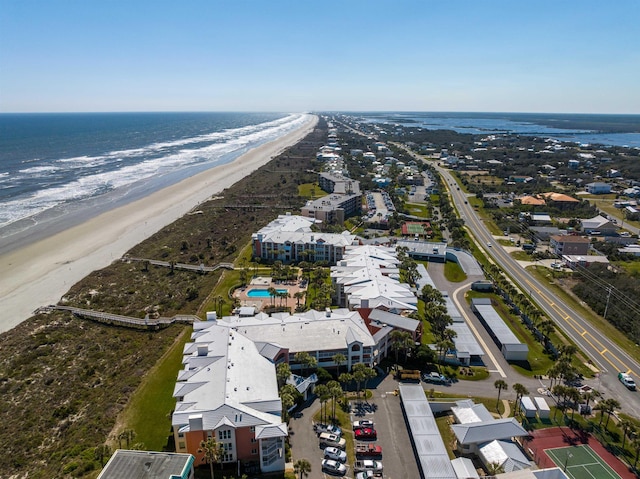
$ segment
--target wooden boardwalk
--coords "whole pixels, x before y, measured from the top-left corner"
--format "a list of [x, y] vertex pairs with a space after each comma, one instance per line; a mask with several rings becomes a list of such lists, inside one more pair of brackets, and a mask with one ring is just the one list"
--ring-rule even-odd
[[[221, 268], [233, 270], [234, 268], [233, 263], [219, 263], [210, 267], [203, 264], [198, 265], [179, 263], [174, 263], [172, 268], [194, 271], [202, 273], [215, 271]], [[126, 256], [121, 261], [130, 262], [134, 261], [141, 262], [147, 262], [151, 265], [171, 268], [172, 266], [171, 262]]]
[[170, 318], [161, 317], [156, 319], [143, 318], [144, 319], [79, 308], [67, 306], [53, 305], [37, 309], [35, 313], [41, 313], [53, 311], [67, 311], [78, 317], [89, 319], [105, 324], [121, 326], [138, 329], [156, 330], [164, 328], [174, 323], [180, 323], [191, 324], [201, 320], [198, 316], [192, 315], [177, 315]]

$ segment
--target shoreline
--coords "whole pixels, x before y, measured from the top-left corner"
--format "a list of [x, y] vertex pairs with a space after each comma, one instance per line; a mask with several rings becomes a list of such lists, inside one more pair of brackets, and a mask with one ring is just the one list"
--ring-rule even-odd
[[8, 331], [33, 315], [33, 311], [40, 307], [59, 302], [60, 298], [76, 283], [95, 270], [100, 269], [119, 259], [130, 249], [163, 228], [273, 159], [284, 150], [303, 139], [317, 125], [318, 117], [310, 114], [307, 122], [300, 128], [268, 143], [259, 146], [245, 153], [232, 162], [209, 169], [153, 193], [145, 197], [103, 213], [73, 227], [0, 255], [0, 267], [2, 274], [0, 281], [0, 304], [4, 314], [0, 324], [0, 333]]

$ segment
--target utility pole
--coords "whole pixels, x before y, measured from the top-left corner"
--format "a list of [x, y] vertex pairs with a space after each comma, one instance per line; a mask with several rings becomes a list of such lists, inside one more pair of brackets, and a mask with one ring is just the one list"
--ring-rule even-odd
[[607, 300], [604, 313], [603, 318], [606, 319], [611, 293], [612, 288], [610, 285], [608, 288], [608, 293]]

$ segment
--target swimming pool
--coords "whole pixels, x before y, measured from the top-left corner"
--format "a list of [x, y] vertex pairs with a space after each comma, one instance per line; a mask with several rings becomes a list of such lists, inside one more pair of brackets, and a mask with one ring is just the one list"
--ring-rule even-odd
[[[266, 289], [251, 289], [246, 292], [248, 297], [253, 298], [269, 298], [270, 296], [269, 291]], [[279, 293], [286, 293], [289, 291], [286, 289], [277, 289], [275, 290]]]

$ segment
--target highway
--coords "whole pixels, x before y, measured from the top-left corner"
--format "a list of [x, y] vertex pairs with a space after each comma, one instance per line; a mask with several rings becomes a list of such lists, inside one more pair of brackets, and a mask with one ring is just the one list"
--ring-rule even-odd
[[454, 203], [462, 219], [479, 244], [492, 259], [523, 292], [528, 294], [540, 308], [578, 347], [582, 349], [600, 370], [598, 385], [602, 391], [619, 400], [624, 411], [640, 418], [640, 392], [631, 392], [618, 381], [617, 375], [619, 371], [629, 372], [636, 379], [640, 378], [640, 366], [638, 357], [631, 357], [616, 344], [600, 332], [586, 320], [576, 313], [543, 284], [523, 269], [521, 265], [498, 244], [468, 201], [466, 193], [459, 189], [455, 180], [448, 170], [435, 166], [447, 185]]
[[[593, 362], [600, 371], [596, 382], [592, 385], [607, 397], [614, 397], [620, 402], [623, 411], [640, 419], [640, 391], [630, 391], [617, 379], [618, 372], [623, 371], [629, 373], [640, 383], [640, 353], [631, 356], [568, 306], [548, 288], [531, 275], [506, 251], [496, 241], [475, 210], [468, 202], [468, 196], [460, 187], [448, 169], [439, 166], [435, 161], [432, 164], [441, 175], [460, 217], [464, 220], [465, 224], [477, 243], [485, 252], [507, 275], [523, 293], [528, 294], [532, 300]], [[423, 157], [399, 144], [394, 143], [416, 159], [424, 161]]]

